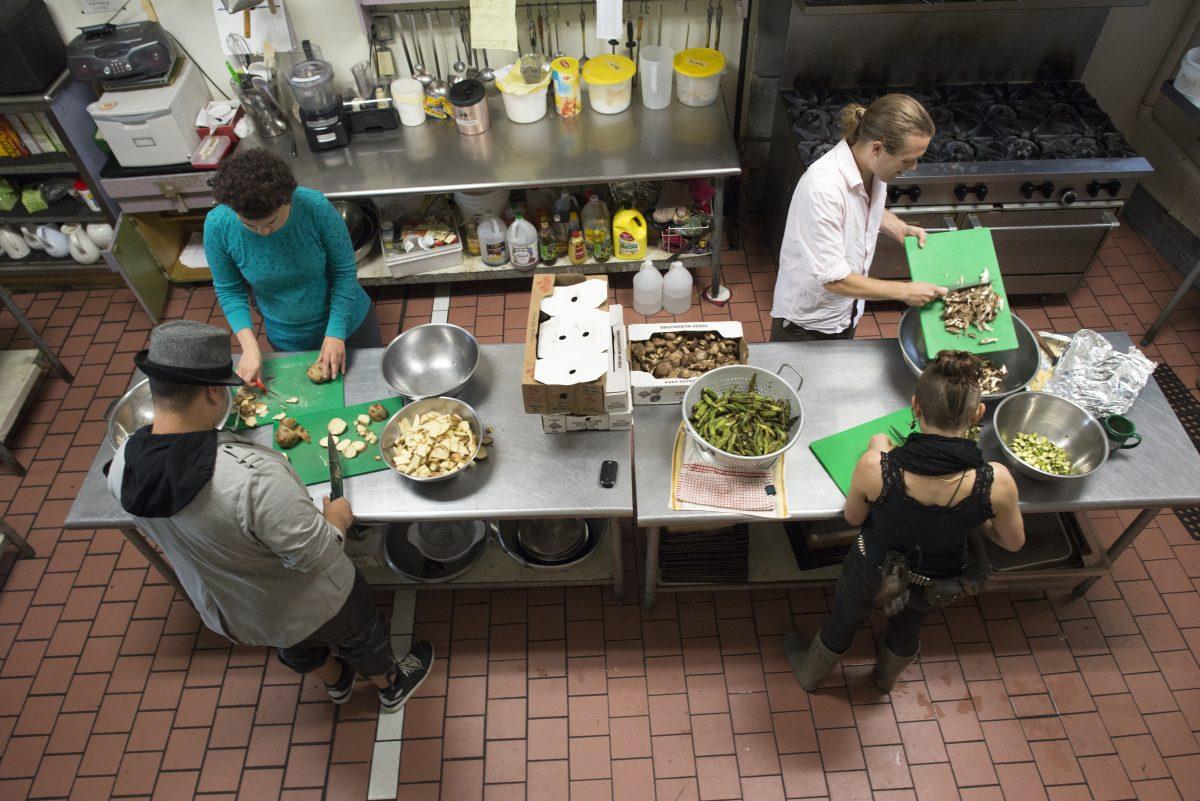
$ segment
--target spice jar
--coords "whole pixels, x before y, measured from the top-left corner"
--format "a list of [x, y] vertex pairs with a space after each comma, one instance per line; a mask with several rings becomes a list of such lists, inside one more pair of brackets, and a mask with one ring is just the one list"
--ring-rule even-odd
[[454, 117], [459, 133], [471, 135], [481, 134], [490, 129], [490, 116], [486, 99], [486, 91], [483, 83], [475, 79], [465, 79], [453, 85], [450, 89], [448, 98], [453, 108]]

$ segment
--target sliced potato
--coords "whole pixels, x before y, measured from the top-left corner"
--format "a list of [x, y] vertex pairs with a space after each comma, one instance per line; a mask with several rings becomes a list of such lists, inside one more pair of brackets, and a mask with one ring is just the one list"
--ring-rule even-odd
[[347, 422], [340, 418], [335, 417], [330, 420], [327, 427], [330, 434], [337, 435], [344, 433], [347, 428]]

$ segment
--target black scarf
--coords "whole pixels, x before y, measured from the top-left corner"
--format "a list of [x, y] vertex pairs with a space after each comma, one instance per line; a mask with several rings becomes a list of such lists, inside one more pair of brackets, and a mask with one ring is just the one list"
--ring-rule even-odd
[[155, 435], [147, 425], [133, 434], [126, 443], [120, 501], [123, 508], [132, 515], [148, 518], [167, 518], [185, 508], [211, 480], [214, 473], [218, 442], [216, 429], [178, 434]]
[[970, 439], [912, 432], [903, 446], [891, 451], [890, 456], [902, 470], [924, 476], [943, 476], [972, 469], [978, 469], [984, 465], [984, 456], [977, 444]]

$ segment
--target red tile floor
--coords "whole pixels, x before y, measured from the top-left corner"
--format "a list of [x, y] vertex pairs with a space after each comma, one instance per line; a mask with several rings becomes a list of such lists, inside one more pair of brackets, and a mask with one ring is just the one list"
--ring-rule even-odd
[[[889, 698], [870, 689], [870, 639], [862, 634], [826, 689], [810, 696], [796, 685], [781, 652], [781, 633], [790, 625], [813, 631], [829, 602], [820, 591], [664, 595], [651, 615], [598, 589], [421, 592], [414, 634], [434, 640], [442, 659], [405, 714], [398, 798], [426, 801], [611, 801], [821, 798], [938, 801], [1126, 799], [1200, 799], [1200, 549], [1171, 514], [1164, 512], [1083, 602], [1039, 594], [989, 595], [934, 616], [924, 633], [923, 656]], [[0, 798], [357, 799], [366, 798], [377, 721], [374, 695], [362, 687], [352, 703], [336, 712], [313, 682], [300, 682], [262, 648], [233, 647], [210, 633], [116, 531], [65, 531], [60, 526], [104, 432], [104, 409], [124, 390], [150, 324], [124, 290], [20, 295], [29, 316], [78, 376], [74, 384], [45, 379], [10, 444], [31, 470], [24, 479], [0, 474], [0, 515], [28, 536], [40, 557], [18, 562], [0, 594]], [[1070, 332], [1082, 325], [1141, 333], [1180, 279], [1138, 234], [1123, 228], [1101, 253], [1083, 288], [1068, 297], [1018, 303], [1019, 314], [1034, 327]], [[755, 342], [765, 331], [775, 268], [761, 236], [752, 232], [741, 251], [726, 253], [729, 308], [694, 307], [687, 318], [739, 318]], [[454, 286], [449, 316], [488, 342], [519, 340], [526, 313], [525, 290], [519, 283]], [[1200, 375], [1200, 296], [1193, 293], [1148, 353], [1172, 365], [1190, 387]], [[387, 336], [431, 317], [432, 290], [380, 294], [379, 317]], [[166, 314], [223, 323], [210, 289], [174, 290]], [[899, 311], [878, 308], [864, 320], [859, 336], [894, 336]], [[1097, 514], [1096, 526], [1111, 539], [1128, 515]], [[19, 341], [11, 321], [0, 319], [0, 338]], [[630, 302], [628, 280], [616, 285], [615, 299]], [[629, 586], [637, 587], [631, 548]]]

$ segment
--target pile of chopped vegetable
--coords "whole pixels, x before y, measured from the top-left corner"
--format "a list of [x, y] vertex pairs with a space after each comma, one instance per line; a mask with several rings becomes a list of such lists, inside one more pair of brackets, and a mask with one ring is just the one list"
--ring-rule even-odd
[[776, 452], [788, 443], [790, 427], [799, 419], [791, 416], [790, 402], [773, 399], [755, 392], [756, 382], [753, 377], [746, 392], [730, 390], [720, 395], [711, 388], [703, 388], [700, 400], [693, 406], [689, 419], [694, 429], [706, 442], [727, 453], [740, 456], [761, 456]]
[[983, 366], [980, 387], [982, 394], [987, 395], [994, 394], [1000, 392], [1002, 387], [1003, 382], [1008, 372], [1007, 366], [1002, 365], [998, 367], [989, 359], [980, 357]]
[[1066, 451], [1043, 435], [1035, 433], [1018, 433], [1008, 444], [1011, 451], [1023, 462], [1039, 470], [1056, 475], [1070, 475], [1072, 468], [1072, 462]]

